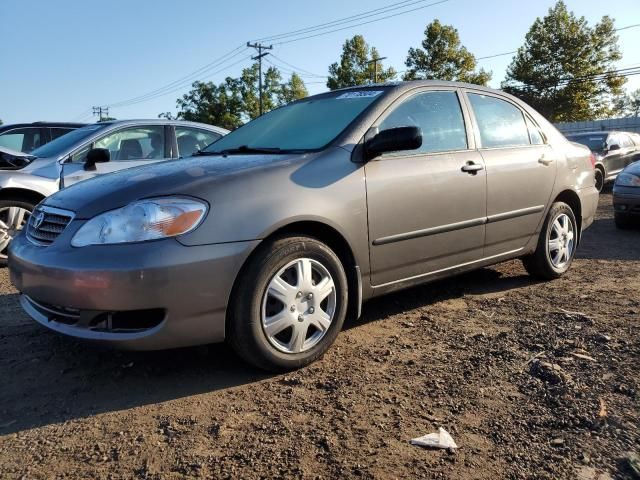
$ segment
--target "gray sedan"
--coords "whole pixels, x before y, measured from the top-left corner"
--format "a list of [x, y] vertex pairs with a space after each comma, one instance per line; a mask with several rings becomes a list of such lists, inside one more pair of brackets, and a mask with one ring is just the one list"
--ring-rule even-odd
[[8, 246], [12, 239], [25, 225], [36, 204], [59, 189], [102, 174], [170, 159], [190, 156], [199, 149], [207, 146], [228, 132], [224, 129], [200, 123], [160, 120], [121, 120], [92, 124], [72, 131], [32, 151], [29, 155], [11, 156], [12, 160], [0, 162], [0, 265], [6, 264]]
[[517, 257], [532, 275], [545, 279], [558, 278], [569, 269], [584, 229], [593, 222], [598, 199], [590, 150], [571, 143], [535, 111], [514, 97], [484, 87], [450, 82], [418, 81], [339, 90], [307, 98], [270, 112], [218, 140], [195, 157], [107, 175], [66, 188], [43, 201], [31, 217], [28, 227], [10, 246], [11, 280], [22, 293], [21, 305], [37, 322], [59, 333], [126, 348], [155, 349], [228, 341], [242, 357], [258, 367], [274, 370], [298, 368], [319, 358], [335, 340], [347, 315], [358, 317], [363, 301], [393, 291]]

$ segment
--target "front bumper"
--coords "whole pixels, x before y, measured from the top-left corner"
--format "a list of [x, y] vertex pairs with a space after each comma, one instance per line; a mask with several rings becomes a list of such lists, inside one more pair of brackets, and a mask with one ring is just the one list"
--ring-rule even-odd
[[34, 319], [51, 330], [79, 338], [111, 344], [120, 348], [144, 350], [162, 349], [218, 342], [224, 340], [226, 310], [233, 284], [242, 265], [259, 241], [252, 241], [187, 247], [172, 239], [133, 244], [73, 248], [65, 241], [66, 231], [51, 246], [45, 247], [34, 245], [21, 234], [10, 243], [9, 264], [11, 281], [22, 294], [21, 303], [26, 312]]
[[613, 203], [615, 212], [629, 215], [640, 216], [640, 187], [627, 187], [615, 186], [613, 192]]

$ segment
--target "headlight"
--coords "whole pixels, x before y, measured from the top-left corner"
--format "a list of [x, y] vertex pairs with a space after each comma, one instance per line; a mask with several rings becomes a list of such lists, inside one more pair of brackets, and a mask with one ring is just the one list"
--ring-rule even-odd
[[98, 245], [139, 242], [171, 237], [187, 233], [195, 229], [200, 223], [206, 214], [207, 206], [204, 202], [193, 199], [169, 197], [137, 201], [122, 208], [104, 213], [97, 216], [85, 223], [74, 236], [71, 243], [75, 247], [82, 247], [90, 245]]
[[622, 173], [617, 176], [615, 184], [621, 186], [640, 186], [640, 177], [629, 173]]

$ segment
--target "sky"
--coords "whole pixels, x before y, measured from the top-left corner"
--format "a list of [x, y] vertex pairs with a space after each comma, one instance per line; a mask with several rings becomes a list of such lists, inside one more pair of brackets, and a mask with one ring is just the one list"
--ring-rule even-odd
[[[227, 76], [234, 76], [251, 63], [249, 56], [252, 52], [243, 48], [246, 42], [340, 19], [392, 4], [398, 0], [326, 0], [318, 1], [296, 0], [244, 0], [236, 2], [205, 0], [54, 0], [0, 0], [0, 118], [5, 123], [39, 121], [94, 121], [91, 106], [110, 105], [109, 115], [118, 118], [156, 118], [160, 112], [176, 112], [175, 100], [189, 89], [188, 77], [181, 83], [177, 81], [231, 52], [223, 63], [205, 70], [193, 79], [220, 82]], [[276, 40], [270, 61], [280, 64], [285, 74], [293, 65], [298, 72], [303, 70], [310, 94], [324, 91], [328, 66], [339, 59], [344, 39], [360, 33], [387, 58], [384, 64], [403, 71], [408, 48], [419, 45], [423, 38], [425, 26], [435, 18], [458, 29], [462, 44], [478, 57], [516, 50], [536, 17], [543, 16], [556, 0], [449, 0], [442, 3], [384, 20], [282, 45]], [[640, 0], [565, 0], [569, 8], [592, 24], [605, 15], [613, 17], [618, 28], [640, 23]], [[640, 27], [618, 32], [623, 59], [617, 65], [622, 68], [640, 64]], [[479, 65], [493, 72], [491, 86], [498, 87], [511, 60], [511, 55], [479, 60]], [[157, 95], [135, 104], [117, 104], [168, 86]], [[630, 77], [627, 86], [629, 90], [640, 88], [640, 76]], [[411, 9], [428, 4], [417, 2]]]

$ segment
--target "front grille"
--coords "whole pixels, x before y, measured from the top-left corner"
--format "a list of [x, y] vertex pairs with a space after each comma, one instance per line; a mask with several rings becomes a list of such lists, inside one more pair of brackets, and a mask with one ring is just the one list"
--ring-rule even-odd
[[62, 233], [73, 218], [74, 214], [69, 211], [40, 206], [36, 208], [30, 216], [27, 228], [27, 237], [34, 243], [41, 245], [49, 245]]

